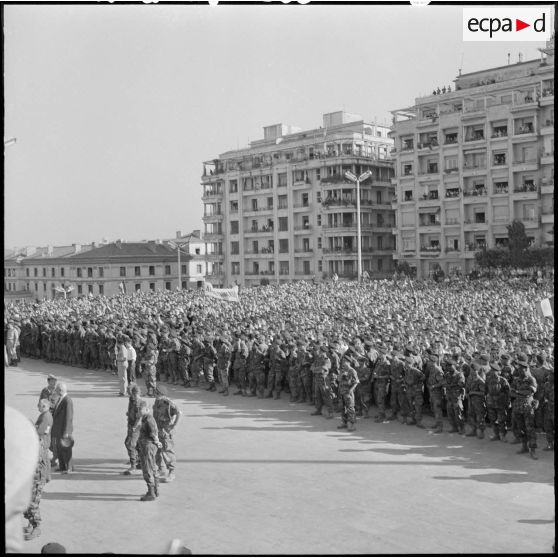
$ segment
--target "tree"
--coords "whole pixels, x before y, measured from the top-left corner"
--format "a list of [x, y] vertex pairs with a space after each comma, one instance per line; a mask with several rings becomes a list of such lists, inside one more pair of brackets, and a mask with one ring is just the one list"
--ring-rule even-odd
[[269, 278], [265, 278], [265, 277], [260, 279], [260, 285], [263, 286], [267, 286], [271, 283], [270, 282]]
[[528, 265], [528, 258], [526, 253], [530, 243], [528, 238], [525, 232], [525, 228], [522, 222], [518, 220], [514, 220], [511, 224], [507, 226], [509, 243], [510, 259], [510, 264], [514, 267], [526, 267]]
[[497, 248], [493, 249], [484, 249], [475, 253], [475, 259], [479, 267], [484, 268], [502, 268], [509, 267], [510, 263], [510, 254], [509, 250], [502, 248]]
[[397, 261], [395, 265], [395, 269], [398, 274], [402, 274], [410, 277], [412, 274], [412, 270], [408, 262], [406, 261]]

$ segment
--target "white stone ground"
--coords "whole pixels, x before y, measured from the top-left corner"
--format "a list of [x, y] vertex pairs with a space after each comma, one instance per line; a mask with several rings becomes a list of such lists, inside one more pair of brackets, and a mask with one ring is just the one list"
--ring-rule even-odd
[[398, 423], [376, 424], [370, 420], [360, 420], [354, 433], [336, 430], [338, 421], [312, 416], [310, 405], [287, 403], [288, 395], [279, 401], [221, 395], [169, 385], [169, 393], [178, 403], [184, 415], [176, 433], [177, 479], [173, 484], [161, 485], [161, 497], [152, 503], [138, 501], [146, 487], [141, 477], [122, 477], [127, 455], [124, 446], [127, 399], [117, 397], [117, 379], [110, 374], [25, 359], [18, 367], [5, 370], [6, 402], [35, 420], [37, 399], [49, 372], [66, 381], [75, 406], [75, 473], [67, 476], [55, 475], [46, 487], [41, 505], [43, 519], [41, 538], [25, 543], [24, 553], [37, 553], [46, 542], [58, 541], [71, 553], [162, 554], [172, 538], [180, 538], [196, 554], [343, 554], [550, 553], [554, 539], [554, 454], [541, 451], [537, 462], [516, 453], [517, 446], [446, 433], [437, 435]]

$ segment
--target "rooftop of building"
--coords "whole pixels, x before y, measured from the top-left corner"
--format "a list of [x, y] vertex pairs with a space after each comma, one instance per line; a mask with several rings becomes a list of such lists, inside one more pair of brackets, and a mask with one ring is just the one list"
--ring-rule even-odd
[[166, 243], [153, 241], [143, 242], [128, 242], [116, 241], [97, 248], [92, 249], [87, 252], [74, 255], [69, 258], [72, 260], [83, 260], [99, 258], [108, 259], [106, 260], [136, 257], [151, 257], [155, 256], [162, 257], [170, 256], [174, 257], [177, 251]]

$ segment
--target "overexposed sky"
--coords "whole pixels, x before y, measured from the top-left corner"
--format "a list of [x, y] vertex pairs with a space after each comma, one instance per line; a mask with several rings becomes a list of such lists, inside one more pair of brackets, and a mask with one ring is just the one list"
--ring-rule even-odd
[[475, 43], [462, 41], [462, 6], [409, 6], [357, 5], [316, 6], [308, 5], [203, 6], [175, 5], [4, 5], [4, 50], [5, 138], [16, 137], [17, 143], [5, 147], [5, 247], [52, 244], [57, 245], [123, 238], [129, 241], [173, 236], [176, 230], [203, 229], [200, 178], [204, 161], [263, 137], [263, 126], [282, 122], [306, 129], [320, 127], [323, 113], [343, 110], [390, 123], [389, 111], [413, 105], [415, 97], [430, 93], [437, 86], [452, 84], [462, 62], [463, 73], [506, 64], [508, 51], [514, 63], [521, 51], [525, 60], [538, 58], [540, 43]]

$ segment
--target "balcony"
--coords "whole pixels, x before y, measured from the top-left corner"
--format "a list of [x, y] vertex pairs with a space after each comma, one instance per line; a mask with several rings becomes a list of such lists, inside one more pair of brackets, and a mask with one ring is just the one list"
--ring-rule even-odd
[[440, 204], [440, 200], [438, 196], [438, 192], [431, 192], [418, 198], [418, 207], [434, 207]]
[[509, 188], [506, 186], [495, 186], [493, 190], [493, 195], [505, 195], [509, 194]]
[[224, 216], [223, 213], [215, 213], [213, 214], [204, 214], [203, 217], [203, 221], [206, 222], [218, 222], [223, 221]]
[[445, 221], [444, 226], [454, 226], [458, 225], [459, 226], [461, 222], [460, 219], [456, 218], [447, 218]]
[[437, 257], [440, 256], [441, 252], [441, 247], [439, 246], [421, 246], [420, 249], [420, 255], [423, 256]]
[[541, 223], [544, 224], [554, 224], [554, 213], [555, 212], [551, 211], [548, 213], [543, 212], [541, 216]]
[[431, 150], [433, 150], [439, 147], [439, 142], [435, 139], [430, 140], [432, 141], [427, 141], [420, 143], [418, 143], [417, 148], [418, 151]]
[[419, 175], [420, 177], [427, 176], [434, 174], [439, 174], [439, 167], [436, 163], [436, 165], [429, 165], [425, 168], [427, 169], [421, 170], [419, 171]]
[[437, 229], [442, 226], [440, 221], [433, 222], [429, 221], [419, 221], [418, 225], [420, 229], [421, 228], [432, 228]]
[[454, 198], [457, 199], [461, 197], [461, 189], [459, 188], [447, 188], [445, 194], [445, 198], [448, 199]]
[[464, 143], [468, 143], [469, 144], [477, 142], [484, 142], [487, 140], [486, 139], [483, 132], [482, 134], [475, 134], [471, 136], [467, 136], [464, 141]]
[[328, 210], [331, 208], [356, 207], [356, 198], [327, 198], [321, 202], [323, 209]]
[[447, 135], [445, 136], [444, 145], [457, 145], [458, 143], [458, 135], [456, 134], [452, 135]]
[[487, 188], [483, 187], [482, 188], [463, 191], [464, 203], [471, 203], [476, 201], [480, 198], [488, 197], [488, 193]]
[[463, 176], [470, 176], [482, 174], [486, 172], [486, 163], [470, 163], [465, 161], [462, 172]]
[[273, 235], [273, 227], [266, 226], [264, 227], [245, 229], [244, 232], [245, 235]]
[[554, 133], [554, 120], [552, 119], [547, 119], [543, 122], [541, 122], [541, 126], [540, 131], [541, 135], [549, 135]]
[[312, 255], [314, 251], [313, 250], [312, 248], [296, 248], [294, 252], [299, 255]]
[[464, 221], [464, 229], [467, 230], [486, 230], [488, 226], [486, 219], [482, 221], [473, 219], [467, 219], [465, 220]]
[[539, 189], [537, 185], [533, 184], [524, 184], [523, 186], [515, 187], [513, 191], [513, 196], [514, 200], [534, 200], [539, 198]]
[[331, 223], [324, 223], [322, 224], [322, 228], [323, 230], [328, 231], [329, 229], [333, 229], [337, 230], [341, 229], [345, 229], [353, 231], [356, 230], [357, 224], [353, 221], [349, 221], [351, 222]]
[[207, 242], [218, 241], [222, 240], [223, 236], [223, 232], [213, 232], [211, 233], [204, 233], [203, 238], [203, 240]]
[[312, 204], [306, 203], [307, 204], [301, 203], [297, 204], [294, 204], [293, 207], [293, 211], [295, 212], [306, 211], [304, 210], [309, 211], [312, 209]]
[[453, 168], [449, 168], [444, 170], [444, 173], [448, 175], [453, 173], [457, 173], [459, 172], [459, 168], [455, 167]]
[[220, 189], [214, 189], [216, 190], [211, 189], [213, 190], [204, 191], [202, 196], [202, 200], [205, 201], [209, 201], [215, 198], [216, 199], [221, 199], [223, 195], [223, 191]]
[[507, 128], [505, 129], [499, 130], [495, 129], [491, 135], [491, 139], [493, 140], [498, 139], [507, 139], [508, 135], [508, 133]]
[[297, 234], [304, 233], [312, 230], [312, 226], [308, 224], [307, 225], [303, 225], [297, 226], [294, 227], [294, 233]]

